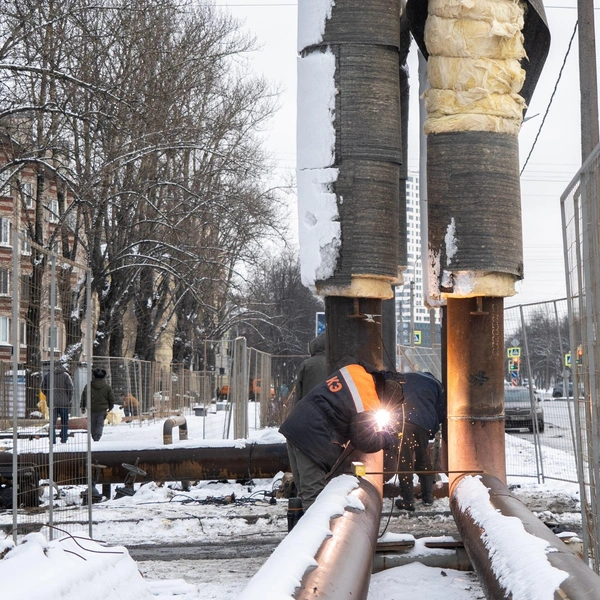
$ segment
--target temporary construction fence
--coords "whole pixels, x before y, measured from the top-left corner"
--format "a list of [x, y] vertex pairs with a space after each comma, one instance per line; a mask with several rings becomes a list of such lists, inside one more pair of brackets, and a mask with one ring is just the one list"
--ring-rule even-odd
[[600, 145], [594, 149], [561, 197], [561, 209], [569, 317], [569, 326], [571, 357], [571, 379], [564, 384], [571, 385], [573, 390], [577, 432], [577, 455], [581, 474], [580, 487], [585, 554], [592, 562], [596, 573], [600, 571], [600, 355], [600, 242]]
[[[85, 266], [58, 256], [32, 243], [18, 232], [14, 230], [10, 246], [13, 270], [5, 277], [0, 266], [0, 285], [4, 294], [0, 302], [0, 335], [2, 339], [0, 366], [0, 508], [12, 509], [13, 519], [11, 529], [14, 536], [45, 526], [48, 537], [52, 538], [56, 530], [80, 529], [87, 524], [91, 535], [91, 513], [94, 473], [91, 467], [90, 436], [86, 419], [68, 418], [70, 410], [65, 403], [78, 408], [82, 385], [89, 377], [85, 369], [75, 369], [79, 361], [86, 361], [91, 354], [90, 311], [91, 305], [90, 274]], [[62, 371], [63, 367], [72, 374], [66, 376]]]
[[[568, 330], [568, 311], [566, 299], [511, 307], [504, 310], [505, 368], [505, 380], [508, 386], [527, 389], [528, 395], [506, 394], [505, 411], [508, 425], [515, 426], [506, 431], [529, 443], [507, 445], [507, 474], [517, 476], [535, 476], [540, 481], [552, 479], [578, 482], [576, 407], [569, 393], [570, 349]], [[516, 429], [521, 423], [523, 433]]]
[[[578, 483], [579, 473], [577, 461], [577, 421], [573, 399], [560, 390], [569, 388], [570, 368], [564, 363], [569, 359], [568, 312], [566, 299], [506, 308], [504, 312], [505, 364], [505, 385], [523, 391], [518, 394], [506, 394], [505, 412], [511, 417], [506, 421], [508, 438], [506, 446], [507, 474], [511, 476], [533, 477], [542, 482], [549, 478]], [[441, 379], [441, 349], [419, 346], [399, 346], [399, 370], [428, 371]], [[527, 418], [536, 413], [538, 419]], [[512, 398], [521, 401], [513, 403]]]

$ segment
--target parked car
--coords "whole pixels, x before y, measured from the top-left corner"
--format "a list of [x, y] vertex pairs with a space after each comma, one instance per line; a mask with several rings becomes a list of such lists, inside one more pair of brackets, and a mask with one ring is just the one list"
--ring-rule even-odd
[[[532, 410], [529, 389], [524, 387], [505, 387], [504, 393], [505, 405], [505, 429], [518, 428], [528, 427], [529, 431], [534, 431], [534, 421], [532, 417]], [[541, 397], [534, 393], [534, 398], [536, 402], [535, 413], [539, 433], [543, 432], [545, 428], [544, 413], [541, 404]]]
[[[552, 393], [552, 398], [558, 398], [565, 397], [563, 381], [558, 381], [554, 387]], [[573, 382], [569, 380], [568, 387], [569, 397], [573, 397]]]

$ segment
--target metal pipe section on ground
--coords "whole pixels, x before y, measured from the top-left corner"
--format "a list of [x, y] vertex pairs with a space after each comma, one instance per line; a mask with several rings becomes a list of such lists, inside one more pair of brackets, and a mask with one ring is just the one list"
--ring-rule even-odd
[[[241, 596], [246, 600], [262, 600], [265, 596], [301, 600], [366, 600], [374, 561], [381, 515], [383, 480], [381, 473], [383, 462], [383, 452], [367, 455], [354, 452], [352, 460], [361, 461], [366, 467], [367, 475], [358, 479], [352, 478], [344, 481], [341, 477], [334, 478], [318, 497], [245, 588]], [[342, 487], [349, 484], [342, 493], [352, 499], [345, 503], [341, 495], [335, 498], [338, 483]]]
[[[515, 497], [511, 495], [506, 485], [497, 478], [490, 475], [483, 475], [480, 482], [488, 489], [489, 500], [495, 511], [506, 517], [515, 517], [519, 519], [527, 533], [547, 542], [548, 546], [545, 551], [546, 557], [551, 566], [567, 573], [568, 577], [562, 581], [554, 593], [554, 599], [587, 600], [600, 600], [600, 577], [577, 556]], [[512, 597], [506, 587], [512, 583], [501, 579], [503, 564], [505, 569], [510, 563], [509, 556], [501, 556], [505, 550], [497, 545], [489, 547], [491, 541], [487, 532], [473, 517], [470, 509], [461, 509], [456, 494], [458, 482], [453, 488], [450, 500], [452, 511], [461, 537], [470, 559], [484, 587], [487, 598], [503, 598]], [[531, 560], [527, 574], [531, 582], [531, 588], [525, 597], [535, 597], [532, 593], [534, 583], [542, 576], [534, 567], [535, 561]], [[522, 590], [530, 584], [521, 577], [520, 585]], [[514, 545], [507, 552], [514, 552]]]
[[[134, 464], [146, 472], [146, 476], [136, 476], [136, 482], [193, 480], [272, 478], [279, 472], [290, 471], [286, 443], [274, 444], [247, 444], [243, 447], [224, 446], [212, 447], [200, 447], [158, 448], [131, 450], [93, 450], [92, 455], [92, 465], [102, 465], [106, 468], [98, 469], [99, 475], [98, 483], [123, 483], [128, 473], [122, 464]], [[83, 485], [86, 481], [86, 461], [87, 457], [85, 452], [55, 452], [54, 479], [57, 485], [72, 484], [79, 479]], [[38, 470], [40, 479], [46, 479], [48, 475], [48, 453], [43, 453], [19, 454], [19, 463], [35, 466]], [[0, 453], [0, 466], [12, 464], [12, 453]]]
[[188, 436], [187, 421], [185, 417], [181, 416], [174, 416], [165, 420], [163, 427], [163, 444], [168, 445], [173, 443], [173, 429], [178, 426], [179, 430], [179, 440], [187, 440]]
[[383, 468], [383, 453], [367, 454], [357, 457], [354, 453], [354, 459], [365, 463], [367, 473], [376, 473], [362, 477], [356, 495], [364, 507], [364, 511], [347, 509], [341, 517], [332, 520], [331, 525], [332, 536], [324, 542], [315, 557], [317, 567], [306, 574], [302, 581], [302, 586], [293, 597], [297, 600], [313, 600], [317, 598], [325, 600], [344, 600], [349, 598], [363, 600], [367, 599], [370, 577], [372, 572], [382, 509], [383, 476], [380, 474]]

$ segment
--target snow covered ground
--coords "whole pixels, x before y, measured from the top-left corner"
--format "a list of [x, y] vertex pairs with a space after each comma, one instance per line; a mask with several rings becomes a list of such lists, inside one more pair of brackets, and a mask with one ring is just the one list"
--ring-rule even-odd
[[[15, 548], [10, 537], [0, 541], [0, 579], [4, 596], [13, 600], [30, 600], [42, 595], [48, 600], [98, 600], [129, 599], [231, 600], [244, 597], [243, 590], [287, 533], [287, 500], [272, 500], [268, 494], [279, 485], [280, 476], [272, 480], [259, 480], [248, 486], [233, 482], [201, 481], [184, 492], [178, 482], [161, 485], [152, 483], [141, 486], [136, 495], [94, 505], [93, 541], [89, 540], [82, 528], [81, 538], [59, 534], [50, 542], [43, 533], [31, 533]], [[485, 597], [477, 580], [472, 573], [445, 568], [431, 567], [416, 562], [375, 574], [372, 579], [369, 600], [391, 600], [398, 597], [399, 589], [404, 599], [468, 600]], [[578, 489], [576, 485], [553, 480], [544, 485], [532, 478], [522, 477], [508, 480], [516, 494], [544, 520], [578, 531], [581, 525], [578, 513]], [[426, 535], [456, 535], [446, 498], [439, 498], [432, 507], [417, 507], [417, 512], [381, 519], [386, 541], [403, 538], [412, 533], [417, 538]], [[105, 435], [94, 447], [162, 444], [162, 423], [140, 425], [122, 424], [105, 427]], [[187, 418], [190, 442], [205, 437], [206, 425], [204, 419], [191, 416]], [[280, 439], [277, 431], [253, 431], [252, 437], [270, 441]], [[423, 557], [427, 552], [418, 538], [408, 556]], [[524, 440], [507, 435], [507, 447], [524, 450]], [[550, 460], [546, 465], [546, 475], [560, 477], [560, 466], [554, 475]], [[390, 513], [391, 500], [384, 501], [384, 513]], [[10, 522], [10, 513], [0, 516], [0, 523]], [[555, 463], [561, 466], [564, 462], [557, 453]], [[266, 588], [264, 598], [271, 598]]]

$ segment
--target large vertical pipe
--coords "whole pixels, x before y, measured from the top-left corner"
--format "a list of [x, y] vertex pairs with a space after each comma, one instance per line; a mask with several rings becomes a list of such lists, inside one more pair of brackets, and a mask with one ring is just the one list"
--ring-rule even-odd
[[[450, 400], [448, 408], [448, 438], [449, 470], [454, 472], [469, 471], [480, 471], [493, 475], [502, 481], [506, 481], [504, 429], [503, 334], [503, 298], [473, 298], [463, 299], [449, 298], [446, 307], [447, 327], [452, 333], [447, 340], [447, 393]], [[454, 474], [451, 479], [451, 491], [458, 476]]]

